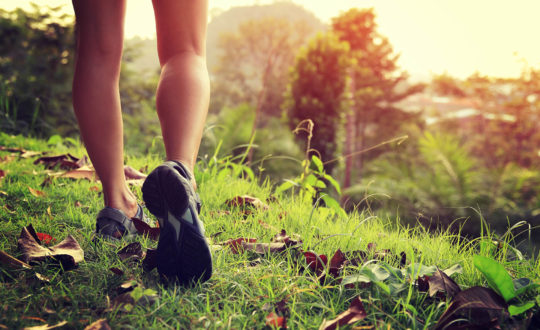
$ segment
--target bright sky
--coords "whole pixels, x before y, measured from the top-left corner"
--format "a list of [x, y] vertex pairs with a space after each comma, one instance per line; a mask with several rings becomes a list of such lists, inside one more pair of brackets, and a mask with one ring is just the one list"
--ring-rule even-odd
[[[518, 76], [525, 60], [530, 66], [540, 67], [540, 21], [537, 17], [540, 12], [540, 0], [516, 0], [512, 1], [494, 0], [315, 0], [292, 0], [312, 12], [323, 21], [329, 22], [332, 17], [352, 7], [375, 7], [380, 32], [388, 37], [395, 50], [401, 54], [399, 65], [412, 74], [427, 77], [432, 73], [441, 73], [445, 71], [454, 76], [464, 77], [476, 72], [497, 76]], [[154, 20], [150, 0], [129, 0], [127, 5], [126, 30], [127, 37], [135, 36], [152, 37], [155, 33]], [[210, 0], [209, 7], [225, 9], [236, 6], [271, 3], [271, 0]], [[0, 0], [0, 8], [11, 9], [18, 6], [27, 7], [30, 1], [14, 0]], [[36, 2], [53, 6], [64, 5], [66, 11], [72, 13], [71, 1], [63, 0], [40, 0]]]

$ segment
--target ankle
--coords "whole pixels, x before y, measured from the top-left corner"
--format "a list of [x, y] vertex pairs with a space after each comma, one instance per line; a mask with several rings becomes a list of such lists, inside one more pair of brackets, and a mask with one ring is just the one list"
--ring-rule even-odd
[[116, 195], [110, 195], [105, 197], [105, 206], [111, 207], [122, 211], [129, 217], [131, 218], [135, 216], [138, 209], [138, 205], [136, 197], [128, 190], [120, 194]]

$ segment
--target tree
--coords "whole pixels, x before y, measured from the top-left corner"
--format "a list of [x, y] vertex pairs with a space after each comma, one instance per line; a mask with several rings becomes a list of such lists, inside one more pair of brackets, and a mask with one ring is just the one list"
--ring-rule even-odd
[[0, 129], [14, 133], [32, 133], [46, 136], [59, 131], [66, 136], [76, 133], [76, 122], [71, 103], [71, 78], [73, 74], [73, 69], [75, 42], [73, 23], [73, 19], [58, 13], [59, 8], [48, 8], [46, 13], [41, 6], [34, 5], [34, 12], [27, 12], [21, 9], [17, 9], [11, 12], [0, 9], [0, 80], [2, 84], [0, 98], [4, 99], [0, 112], [3, 117]]
[[483, 76], [477, 73], [464, 80], [455, 79], [447, 75], [436, 76], [432, 83], [432, 88], [435, 94], [467, 99], [477, 111], [476, 115], [463, 119], [467, 123], [458, 123], [459, 120], [443, 120], [440, 125], [443, 129], [454, 129], [466, 143], [471, 153], [480, 158], [486, 167], [493, 168], [502, 168], [514, 163], [522, 167], [530, 167], [538, 163], [540, 140], [540, 69], [525, 68], [519, 78], [498, 78]]
[[220, 37], [218, 43], [221, 53], [218, 66], [212, 72], [214, 96], [219, 106], [246, 103], [258, 108], [261, 114], [280, 116], [280, 106], [283, 100], [282, 95], [285, 89], [288, 70], [294, 60], [295, 50], [306, 41], [308, 36], [313, 33], [312, 28], [301, 21], [292, 21], [281, 18], [267, 17], [256, 20], [249, 20], [241, 23], [235, 33], [223, 33]]
[[[354, 121], [354, 126], [349, 124], [346, 145], [353, 146], [357, 153], [368, 146], [377, 144], [396, 136], [403, 124], [416, 118], [414, 114], [406, 113], [397, 107], [396, 103], [423, 89], [421, 84], [409, 86], [406, 82], [408, 75], [400, 70], [397, 65], [398, 55], [394, 54], [393, 49], [387, 38], [378, 33], [373, 9], [359, 9], [353, 8], [332, 20], [332, 29], [339, 39], [350, 44], [350, 55], [354, 60], [348, 72], [351, 78], [352, 110], [348, 115], [347, 122]], [[364, 160], [364, 153], [359, 153], [356, 157], [356, 164], [357, 174], [361, 176]], [[346, 177], [350, 177], [347, 173], [351, 170], [350, 166], [346, 171]], [[345, 182], [343, 186], [348, 187], [351, 182]], [[354, 133], [349, 132], [354, 129]]]
[[[317, 151], [323, 161], [332, 160], [337, 154], [336, 132], [342, 120], [347, 72], [350, 62], [347, 55], [349, 50], [348, 44], [340, 41], [334, 34], [318, 34], [306, 47], [302, 48], [297, 56], [291, 75], [290, 82], [287, 92], [284, 107], [287, 112], [290, 126], [294, 129], [303, 121], [309, 119], [314, 122], [313, 135], [311, 142], [311, 148]], [[304, 133], [299, 134], [299, 138], [304, 141], [308, 136]]]

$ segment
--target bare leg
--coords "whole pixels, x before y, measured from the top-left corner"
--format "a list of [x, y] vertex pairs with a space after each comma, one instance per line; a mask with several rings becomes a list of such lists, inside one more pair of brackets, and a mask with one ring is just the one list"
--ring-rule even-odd
[[136, 199], [127, 186], [125, 179], [123, 167], [123, 132], [118, 84], [123, 43], [123, 28], [125, 9], [125, 0], [95, 0], [91, 1], [81, 0], [73, 0], [73, 5], [76, 13], [78, 46], [75, 73], [73, 83], [73, 104], [83, 140], [86, 148], [103, 186], [105, 205], [121, 210], [129, 216], [134, 216], [137, 210]]
[[162, 70], [156, 97], [157, 109], [160, 121], [168, 160], [175, 160], [184, 163], [192, 172], [195, 163], [208, 109], [210, 89], [208, 73], [206, 66], [205, 47], [207, 16], [207, 0], [153, 0], [156, 23], [158, 47], [158, 53]]

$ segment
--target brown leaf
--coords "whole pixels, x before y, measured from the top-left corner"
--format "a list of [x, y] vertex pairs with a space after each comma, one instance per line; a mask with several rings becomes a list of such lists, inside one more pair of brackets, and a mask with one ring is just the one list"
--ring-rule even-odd
[[59, 262], [65, 270], [76, 268], [78, 263], [84, 260], [84, 252], [80, 247], [77, 241], [70, 235], [69, 235], [60, 243], [50, 248], [41, 246], [29, 231], [27, 227], [24, 227], [18, 240], [18, 246], [23, 255], [22, 254], [23, 261], [28, 263], [39, 262], [47, 260], [53, 260]]
[[121, 276], [124, 274], [124, 271], [116, 267], [111, 267], [110, 270], [115, 274]]
[[25, 151], [21, 153], [20, 157], [25, 158], [25, 159], [33, 157], [42, 155], [46, 153], [47, 152], [31, 151]]
[[286, 250], [287, 246], [285, 243], [257, 243], [241, 242], [241, 245], [243, 250], [252, 251], [259, 254], [276, 253], [282, 252]]
[[360, 297], [356, 297], [351, 303], [349, 308], [344, 312], [340, 314], [333, 320], [323, 322], [318, 330], [324, 329], [325, 330], [332, 330], [345, 325], [349, 325], [359, 321], [363, 320], [367, 315], [361, 300]]
[[111, 329], [107, 322], [108, 321], [104, 318], [96, 321], [84, 328], [84, 330], [109, 330]]
[[159, 238], [160, 232], [160, 228], [156, 227], [150, 227], [148, 224], [141, 220], [137, 218], [132, 218], [131, 220], [133, 221], [134, 225], [137, 230], [138, 234], [143, 235], [148, 235], [149, 238], [153, 240], [158, 240]]
[[12, 161], [16, 158], [15, 157], [12, 153], [11, 155], [0, 156], [0, 163], [7, 163]]
[[6, 172], [5, 171], [0, 169], [0, 180], [6, 176]]
[[432, 298], [436, 294], [439, 298], [443, 299], [447, 296], [451, 298], [455, 296], [461, 289], [458, 284], [442, 271], [439, 268], [433, 275], [428, 278], [429, 290], [429, 294]]
[[75, 201], [74, 206], [77, 207], [82, 207], [82, 203], [79, 201]]
[[32, 267], [28, 264], [18, 259], [13, 257], [5, 252], [0, 250], [0, 262], [5, 265], [18, 269], [31, 269]]
[[47, 277], [41, 274], [36, 272], [35, 274], [36, 278], [42, 282], [50, 283], [50, 279]]
[[23, 328], [26, 330], [46, 330], [58, 328], [63, 326], [67, 324], [67, 321], [63, 321], [55, 325], [47, 325], [49, 324]]
[[90, 191], [99, 192], [99, 190], [100, 190], [98, 186], [91, 186], [89, 189]]
[[135, 260], [141, 260], [144, 258], [145, 254], [142, 249], [142, 245], [138, 242], [134, 242], [129, 244], [123, 248], [117, 253], [121, 260], [125, 260], [131, 258]]
[[[272, 239], [273, 242], [280, 242], [284, 243], [288, 246], [292, 246], [300, 244], [302, 244], [302, 242], [298, 240], [294, 240], [289, 237], [284, 229], [283, 229], [279, 232], [281, 233], [276, 234]], [[293, 234], [293, 235], [298, 236], [298, 235]]]
[[470, 319], [464, 326], [469, 327], [480, 325], [483, 326], [492, 323], [495, 317], [500, 324], [505, 320], [500, 317], [507, 318], [507, 305], [503, 298], [490, 288], [476, 286], [457, 293], [450, 304], [447, 309], [440, 318], [435, 329], [446, 329], [451, 322], [453, 326], [458, 326], [455, 321], [463, 318]]
[[235, 239], [230, 239], [226, 241], [219, 244], [220, 245], [229, 246], [233, 254], [237, 254], [243, 252], [244, 248], [242, 244], [246, 242], [249, 243], [255, 243], [257, 239], [247, 238], [239, 238]]
[[39, 164], [43, 164], [48, 169], [52, 169], [59, 165], [60, 168], [66, 170], [70, 170], [79, 168], [85, 165], [89, 165], [88, 159], [84, 155], [84, 157], [80, 159], [68, 153], [69, 154], [65, 154], [53, 156], [41, 157], [35, 160], [34, 163], [35, 165]]
[[142, 173], [135, 169], [129, 166], [125, 165], [124, 167], [124, 171], [125, 177], [127, 180], [139, 180], [144, 179], [148, 176], [146, 174]]
[[29, 187], [27, 187], [31, 194], [36, 197], [41, 198], [39, 197], [44, 197], [46, 194], [42, 191], [34, 189], [28, 186]]
[[94, 169], [88, 166], [82, 166], [80, 168], [63, 173], [63, 174], [59, 176], [62, 177], [74, 179], [86, 179], [92, 181], [96, 181], [98, 178], [96, 173]]
[[157, 267], [157, 251], [158, 250], [149, 248], [146, 252], [146, 255], [142, 263], [143, 267], [144, 270], [149, 271]]
[[269, 209], [269, 206], [261, 201], [260, 199], [248, 195], [245, 195], [241, 196], [237, 196], [225, 202], [229, 207], [237, 207], [244, 208], [249, 207], [258, 209], [267, 210]]
[[16, 152], [21, 153], [25, 152], [25, 150], [21, 148], [16, 148], [10, 147], [0, 146], [0, 151]]

